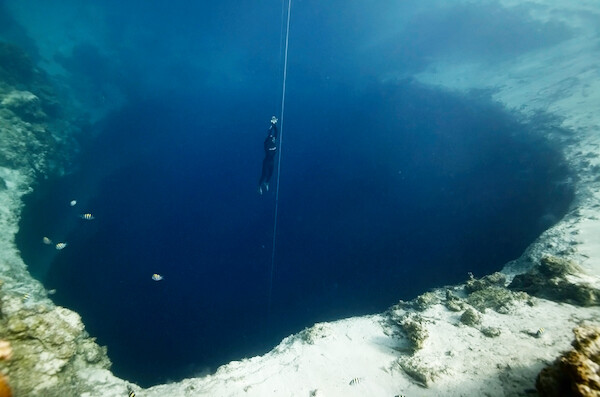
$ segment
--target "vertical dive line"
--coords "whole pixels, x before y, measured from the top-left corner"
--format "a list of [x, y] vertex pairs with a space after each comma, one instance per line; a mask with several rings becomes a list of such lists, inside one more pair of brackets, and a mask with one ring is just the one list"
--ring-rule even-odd
[[271, 312], [273, 281], [275, 259], [278, 216], [279, 188], [280, 179], [281, 161], [283, 144], [284, 116], [286, 91], [287, 69], [288, 58], [289, 36], [291, 9], [291, 0], [288, 0], [286, 30], [285, 43], [283, 76], [282, 91], [281, 112], [280, 116], [279, 147], [277, 170], [276, 194], [275, 201], [274, 220], [272, 246], [270, 277], [268, 303], [268, 313]]
[[[286, 9], [285, 4], [285, 0], [281, 0], [280, 33], [279, 47], [278, 62], [278, 78], [283, 78], [283, 63], [282, 61], [283, 49], [285, 38], [284, 34], [285, 22], [285, 13]], [[278, 104], [278, 98], [275, 96], [273, 96], [273, 109], [277, 109]], [[273, 114], [277, 114], [277, 110], [276, 112]]]

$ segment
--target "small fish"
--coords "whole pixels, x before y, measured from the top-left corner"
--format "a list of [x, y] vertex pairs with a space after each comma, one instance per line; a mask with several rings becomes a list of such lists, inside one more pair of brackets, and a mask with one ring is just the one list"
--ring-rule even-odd
[[127, 389], [128, 393], [128, 397], [135, 397], [136, 395], [134, 391], [131, 387], [128, 386]]
[[92, 220], [96, 218], [90, 213], [80, 214], [80, 218], [86, 220]]
[[47, 237], [43, 237], [42, 242], [47, 245], [51, 245], [52, 244], [52, 240], [51, 239]]
[[159, 275], [161, 274], [154, 273], [152, 276], [152, 280], [156, 281], [160, 281], [163, 280], [163, 276]]
[[539, 338], [542, 337], [545, 331], [544, 328], [539, 328], [535, 333], [535, 337]]
[[59, 242], [61, 243], [57, 243], [55, 247], [57, 250], [61, 250], [65, 248], [68, 244], [65, 242]]
[[24, 293], [22, 296], [22, 302], [25, 302], [29, 300], [30, 296], [30, 294], [28, 293]]
[[51, 289], [47, 291], [48, 296], [49, 295], [53, 295], [56, 294], [57, 290], [56, 292], [56, 289]]
[[349, 385], [352, 386], [357, 385], [362, 382], [362, 378], [354, 378], [350, 380]]
[[70, 206], [72, 207], [76, 205], [77, 203], [77, 201], [75, 200], [71, 200], [70, 202]]

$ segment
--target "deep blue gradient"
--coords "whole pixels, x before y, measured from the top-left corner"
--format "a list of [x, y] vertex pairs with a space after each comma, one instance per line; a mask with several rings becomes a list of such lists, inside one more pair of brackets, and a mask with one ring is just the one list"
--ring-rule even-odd
[[[119, 96], [125, 103], [94, 124], [83, 140], [78, 166], [63, 178], [44, 181], [28, 199], [17, 241], [31, 272], [49, 288], [56, 288], [55, 302], [80, 312], [90, 334], [108, 347], [115, 374], [146, 386], [211, 370], [231, 360], [266, 352], [283, 337], [319, 321], [381, 311], [401, 299], [410, 299], [427, 289], [463, 281], [469, 271], [479, 276], [500, 269], [565, 212], [572, 196], [559, 149], [540, 138], [539, 126], [529, 126], [490, 100], [488, 95], [455, 95], [396, 78], [424, 69], [432, 58], [441, 56], [482, 57], [490, 63], [559, 41], [569, 36], [561, 26], [546, 26], [492, 5], [421, 10], [416, 2], [382, 2], [386, 4], [366, 11], [362, 2], [327, 3], [297, 0], [293, 17], [271, 313], [268, 309], [275, 191], [260, 196], [256, 191], [263, 154], [262, 145], [271, 115], [279, 112], [281, 81], [280, 35], [281, 9], [265, 1], [240, 4], [175, 1], [164, 7], [142, 1], [104, 2], [100, 40], [77, 42], [70, 52], [55, 54], [53, 61], [62, 67], [79, 100], [92, 112]], [[41, 244], [43, 235], [69, 244], [62, 252]], [[77, 11], [82, 19], [90, 9], [65, 0], [62, 11]], [[485, 28], [483, 36], [469, 41], [469, 31]], [[508, 32], [519, 31], [522, 39], [515, 46]], [[81, 220], [79, 214], [93, 212], [94, 221]], [[159, 283], [150, 278], [154, 272], [165, 276]], [[494, 52], [485, 44], [498, 43]], [[452, 29], [453, 22], [465, 30]]]
[[[48, 288], [57, 288], [56, 302], [81, 312], [90, 333], [108, 346], [116, 374], [147, 384], [190, 375], [204, 368], [265, 351], [284, 336], [319, 321], [384, 310], [399, 299], [409, 299], [429, 288], [464, 280], [468, 271], [481, 275], [498, 269], [507, 261], [516, 257], [543, 229], [542, 217], [549, 214], [556, 218], [564, 212], [571, 195], [558, 184], [566, 175], [557, 152], [541, 140], [523, 137], [532, 132], [493, 105], [432, 91], [409, 82], [393, 87], [374, 86], [355, 99], [335, 93], [318, 99], [293, 96], [285, 134], [272, 312], [267, 319], [274, 194], [257, 195], [256, 188], [268, 118], [258, 121], [257, 110], [234, 103], [211, 103], [210, 98], [173, 98], [169, 105], [152, 100], [129, 107], [107, 119], [98, 138], [85, 150], [80, 171], [34, 194], [23, 217], [20, 242], [26, 262], [39, 271]], [[41, 233], [66, 240], [70, 245], [61, 252], [40, 245]], [[77, 219], [77, 214], [90, 211], [97, 217], [92, 221]], [[64, 234], [56, 236], [55, 225], [70, 223]], [[152, 273], [161, 273], [165, 279], [158, 283], [151, 280]], [[72, 197], [82, 200], [75, 208], [67, 206]], [[98, 185], [87, 199], [86, 184]]]

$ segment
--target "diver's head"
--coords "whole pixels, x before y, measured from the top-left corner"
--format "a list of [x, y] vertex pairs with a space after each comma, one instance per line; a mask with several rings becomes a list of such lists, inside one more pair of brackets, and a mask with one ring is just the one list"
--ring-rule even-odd
[[272, 116], [271, 121], [272, 124], [276, 124], [278, 121], [278, 119], [274, 116]]

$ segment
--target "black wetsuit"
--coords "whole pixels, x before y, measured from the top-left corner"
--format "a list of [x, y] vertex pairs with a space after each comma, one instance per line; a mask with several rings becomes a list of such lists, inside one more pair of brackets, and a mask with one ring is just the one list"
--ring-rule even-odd
[[277, 150], [277, 144], [278, 130], [276, 124], [272, 123], [269, 129], [268, 134], [264, 142], [265, 157], [263, 161], [262, 168], [262, 173], [259, 182], [259, 190], [264, 185], [268, 185], [269, 182], [274, 170], [274, 163]]

